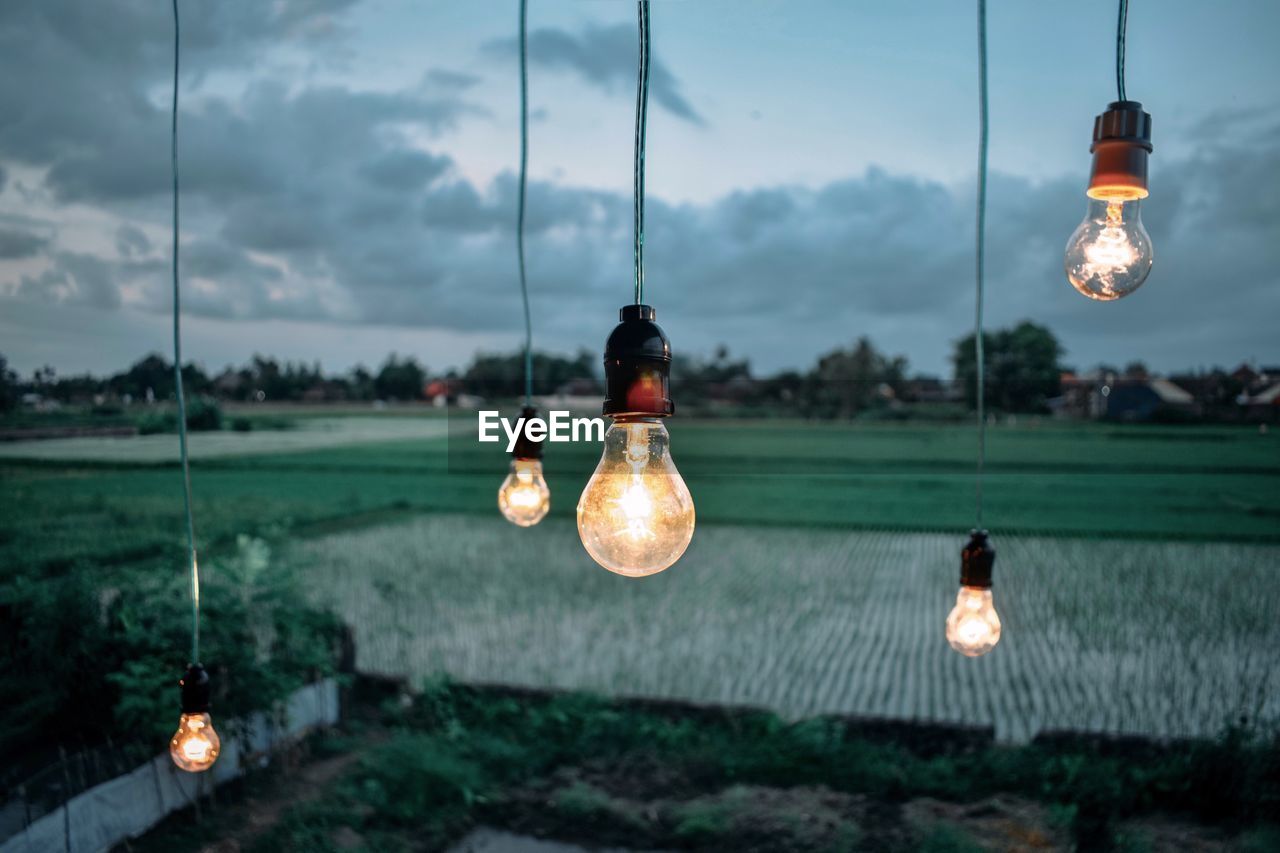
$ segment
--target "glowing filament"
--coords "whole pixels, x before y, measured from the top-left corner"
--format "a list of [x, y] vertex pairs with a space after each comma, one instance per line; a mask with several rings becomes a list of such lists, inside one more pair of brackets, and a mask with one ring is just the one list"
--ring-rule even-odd
[[963, 586], [959, 590], [956, 603], [948, 617], [946, 625], [946, 636], [953, 649], [967, 656], [976, 657], [987, 653], [999, 642], [1001, 631], [1001, 623], [993, 604], [991, 589]]
[[170, 755], [176, 766], [187, 772], [201, 772], [211, 767], [216, 760], [220, 750], [220, 739], [213, 727], [209, 713], [183, 714], [180, 719], [179, 728], [170, 740]]
[[536, 524], [548, 513], [550, 505], [550, 493], [542, 473], [542, 462], [537, 459], [517, 459], [512, 460], [510, 472], [499, 489], [498, 502], [500, 510], [506, 519], [519, 526], [526, 527]]
[[602, 459], [583, 492], [578, 505], [578, 529], [586, 551], [605, 569], [628, 576], [643, 576], [661, 571], [679, 559], [691, 540], [695, 521], [692, 497], [670, 458], [667, 431], [657, 418], [614, 422], [606, 434]]

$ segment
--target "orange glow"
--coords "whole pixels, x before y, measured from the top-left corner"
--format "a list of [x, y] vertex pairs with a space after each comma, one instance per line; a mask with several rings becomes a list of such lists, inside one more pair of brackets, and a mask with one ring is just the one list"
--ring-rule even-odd
[[956, 604], [948, 617], [946, 625], [946, 636], [953, 649], [969, 657], [978, 657], [992, 650], [999, 641], [1001, 633], [1001, 623], [993, 604], [991, 590], [977, 587], [962, 586], [959, 591]]
[[542, 472], [542, 462], [537, 459], [514, 459], [511, 464], [511, 470], [499, 489], [498, 502], [500, 510], [505, 518], [512, 523], [522, 527], [534, 526], [545, 517], [550, 508], [550, 493]]
[[185, 714], [181, 716], [179, 727], [171, 739], [169, 749], [172, 760], [181, 769], [188, 772], [203, 772], [213, 765], [217, 758], [220, 750], [220, 739], [213, 727], [209, 713]]
[[622, 576], [641, 577], [665, 570], [682, 556], [693, 535], [695, 512], [691, 495], [671, 460], [666, 429], [658, 419], [617, 420], [607, 431], [602, 459], [583, 491], [577, 508], [578, 528], [585, 549], [603, 567]]
[[1131, 201], [1144, 199], [1149, 196], [1148, 188], [1126, 184], [1101, 184], [1103, 185], [1092, 186], [1087, 189], [1087, 196], [1096, 200], [1113, 201]]

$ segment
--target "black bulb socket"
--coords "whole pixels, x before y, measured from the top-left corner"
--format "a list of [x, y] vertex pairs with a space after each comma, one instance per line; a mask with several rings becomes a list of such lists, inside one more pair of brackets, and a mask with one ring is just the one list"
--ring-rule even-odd
[[961, 551], [961, 569], [960, 582], [961, 586], [983, 589], [990, 589], [992, 585], [993, 566], [996, 554], [995, 550], [990, 544], [987, 531], [975, 529], [971, 531], [970, 539]]
[[1094, 199], [1126, 201], [1144, 198], [1148, 195], [1147, 175], [1149, 155], [1153, 149], [1151, 138], [1151, 116], [1142, 109], [1141, 103], [1134, 101], [1117, 101], [1109, 104], [1105, 112], [1096, 117], [1090, 150], [1093, 155], [1092, 169], [1087, 194]]
[[531, 419], [537, 416], [538, 412], [537, 408], [532, 406], [524, 406], [521, 411], [521, 417], [523, 421], [522, 427], [517, 437], [511, 454], [514, 459], [540, 460], [543, 456], [543, 441], [532, 439], [528, 433], [528, 426]]
[[200, 663], [191, 663], [179, 683], [181, 688], [181, 705], [183, 714], [199, 714], [206, 713], [210, 710], [211, 687], [210, 675]]
[[669, 379], [672, 358], [670, 341], [655, 321], [656, 313], [652, 306], [633, 304], [620, 309], [620, 321], [609, 336], [605, 346], [604, 361], [606, 392], [602, 413], [613, 418], [662, 417], [673, 415], [675, 408], [670, 396]]

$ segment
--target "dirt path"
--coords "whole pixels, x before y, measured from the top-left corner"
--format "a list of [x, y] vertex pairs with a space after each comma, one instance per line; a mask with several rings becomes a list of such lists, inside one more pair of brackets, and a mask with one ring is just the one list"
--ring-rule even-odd
[[286, 811], [313, 801], [322, 796], [330, 785], [361, 757], [362, 749], [327, 758], [302, 762], [296, 773], [289, 773], [289, 759], [282, 757], [284, 773], [278, 775], [282, 781], [272, 787], [269, 793], [224, 808], [240, 813], [240, 820], [231, 821], [237, 827], [219, 841], [202, 847], [200, 853], [236, 853], [251, 846], [254, 842], [278, 823]]

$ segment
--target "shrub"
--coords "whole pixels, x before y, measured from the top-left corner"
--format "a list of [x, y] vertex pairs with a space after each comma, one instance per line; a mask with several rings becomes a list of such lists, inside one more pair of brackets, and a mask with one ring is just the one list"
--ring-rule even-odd
[[[0, 751], [0, 766], [24, 754], [37, 764], [58, 744], [77, 749], [110, 739], [118, 745], [144, 743], [161, 750], [178, 717], [177, 680], [188, 662], [190, 619], [187, 578], [167, 560], [160, 571], [154, 564], [113, 571], [82, 563], [60, 577], [17, 580], [0, 586]], [[253, 711], [268, 709], [299, 687], [334, 670], [342, 628], [334, 616], [308, 606], [297, 576], [270, 566], [270, 551], [263, 541], [241, 536], [234, 554], [202, 564], [202, 656], [214, 679], [214, 712], [220, 724]]]
[[[187, 428], [191, 431], [215, 431], [223, 428], [223, 415], [217, 402], [209, 398], [195, 398], [187, 403]], [[137, 423], [139, 434], [145, 435], [177, 432], [177, 411], [168, 409], [161, 411], [149, 411], [139, 417]]]

